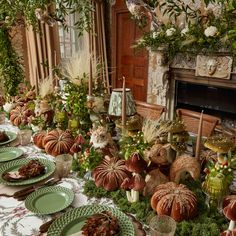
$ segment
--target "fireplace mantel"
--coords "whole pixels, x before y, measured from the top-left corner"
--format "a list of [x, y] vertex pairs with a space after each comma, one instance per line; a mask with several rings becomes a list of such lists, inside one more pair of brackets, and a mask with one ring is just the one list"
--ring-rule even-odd
[[[236, 89], [236, 70], [235, 66], [231, 71], [232, 61], [229, 67], [226, 66], [228, 73], [228, 79], [216, 78], [215, 74], [211, 76], [207, 74], [204, 76], [196, 76], [196, 68], [197, 63], [196, 56], [177, 55], [171, 65], [167, 65], [165, 62], [165, 57], [162, 51], [158, 51], [154, 52], [150, 51], [149, 54], [149, 73], [148, 92], [147, 101], [154, 104], [162, 105], [167, 107], [167, 117], [172, 119], [174, 115], [175, 93], [175, 85], [176, 81], [181, 81], [190, 83], [215, 87], [219, 87], [232, 89]], [[223, 56], [229, 57], [229, 55], [220, 53], [213, 56], [225, 57]], [[205, 64], [203, 61], [203, 67], [207, 68], [206, 67], [207, 60]], [[220, 67], [220, 69], [224, 68], [226, 67]], [[201, 96], [201, 94], [198, 95]]]
[[169, 73], [169, 78], [172, 79], [182, 81], [199, 84], [206, 85], [216, 86], [216, 87], [235, 88], [236, 90], [236, 75], [235, 73], [231, 73], [231, 78], [228, 80], [221, 79], [215, 78], [205, 77], [195, 76], [195, 69], [175, 68], [170, 68]]

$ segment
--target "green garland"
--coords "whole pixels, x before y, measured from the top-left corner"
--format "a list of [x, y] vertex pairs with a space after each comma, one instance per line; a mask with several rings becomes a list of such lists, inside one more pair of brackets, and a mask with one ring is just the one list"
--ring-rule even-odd
[[13, 96], [17, 94], [18, 90], [18, 85], [22, 82], [24, 77], [23, 74], [23, 70], [19, 60], [19, 58], [17, 54], [14, 50], [11, 44], [9, 33], [7, 28], [1, 26], [0, 31], [0, 80], [3, 81], [4, 86], [6, 95], [11, 96]]
[[[173, 0], [168, 0], [160, 4], [158, 0], [156, 3], [162, 10], [163, 14], [176, 18], [181, 15], [184, 15], [186, 20], [185, 26], [172, 23], [165, 25], [160, 23], [160, 25], [155, 29], [148, 32], [144, 32], [143, 37], [137, 40], [136, 47], [147, 47], [152, 50], [163, 49], [169, 60], [173, 59], [177, 53], [200, 54], [198, 53], [209, 54], [217, 52], [221, 49], [228, 53], [232, 54], [233, 58], [236, 59], [236, 16], [235, 12], [236, 8], [236, 0], [225, 0], [205, 1], [206, 6], [211, 2], [219, 3], [221, 7], [221, 11], [218, 15], [211, 11], [201, 12], [200, 9], [193, 9], [182, 0], [177, 1]], [[154, 9], [152, 5], [150, 7]]]
[[[199, 213], [197, 217], [192, 220], [187, 221], [183, 221], [177, 224], [176, 236], [185, 236], [189, 235], [194, 236], [218, 236], [221, 232], [227, 228], [228, 224], [226, 218], [222, 215], [218, 213], [217, 209], [213, 210], [209, 210], [205, 204], [205, 194], [201, 191], [201, 182], [189, 181], [183, 182], [197, 195], [198, 203], [198, 209]], [[111, 198], [121, 211], [133, 214], [135, 214], [137, 219], [142, 222], [148, 225], [149, 220], [156, 214], [151, 208], [150, 203], [150, 198], [146, 197], [141, 197], [139, 201], [135, 203], [131, 203], [127, 201], [126, 195], [124, 190], [119, 190], [111, 192], [107, 191], [102, 188], [97, 188], [93, 180], [90, 180], [85, 183], [84, 189], [84, 193], [89, 197], [103, 198], [101, 197]]]
[[66, 27], [66, 22], [65, 17], [78, 11], [78, 17], [75, 23], [76, 26], [80, 35], [82, 34], [84, 30], [88, 31], [91, 27], [92, 22], [91, 13], [93, 10], [90, 0], [35, 0], [31, 1], [27, 0], [2, 0], [0, 6], [0, 15], [4, 16], [4, 20], [0, 23], [11, 26], [20, 22], [23, 23], [23, 20], [19, 20], [23, 18], [27, 25], [32, 25], [34, 29], [38, 29], [38, 20], [35, 14], [37, 10], [41, 9], [43, 14], [47, 12], [47, 8], [50, 8], [49, 12], [48, 12], [46, 17], [47, 19], [52, 18], [56, 21], [61, 22], [62, 25]]

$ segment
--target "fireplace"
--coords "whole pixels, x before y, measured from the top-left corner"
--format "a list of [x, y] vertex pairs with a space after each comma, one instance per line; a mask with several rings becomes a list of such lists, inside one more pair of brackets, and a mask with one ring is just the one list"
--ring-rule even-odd
[[235, 99], [236, 95], [236, 89], [218, 87], [192, 83], [181, 81], [176, 81], [175, 88], [175, 108], [184, 108], [200, 112], [204, 110], [205, 113], [216, 116], [220, 117], [222, 119], [227, 118], [236, 120], [236, 103]]
[[173, 69], [170, 71], [171, 91], [171, 101], [170, 112], [178, 108], [183, 108], [199, 112], [203, 110], [205, 114], [213, 115], [221, 118], [222, 125], [236, 131], [236, 104], [235, 100], [236, 96], [236, 79], [235, 74], [232, 74], [230, 80], [224, 80], [220, 79], [203, 77], [195, 76], [195, 71], [181, 68], [182, 69]]

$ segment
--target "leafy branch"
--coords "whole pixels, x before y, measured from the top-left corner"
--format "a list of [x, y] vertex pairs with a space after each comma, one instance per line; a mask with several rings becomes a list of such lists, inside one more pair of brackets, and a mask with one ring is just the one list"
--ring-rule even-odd
[[23, 70], [20, 61], [20, 59], [17, 54], [13, 48], [11, 44], [9, 33], [7, 29], [3, 27], [0, 27], [0, 80], [3, 81], [4, 86], [6, 95], [11, 96], [13, 96], [17, 94], [17, 88], [19, 84], [23, 81]]

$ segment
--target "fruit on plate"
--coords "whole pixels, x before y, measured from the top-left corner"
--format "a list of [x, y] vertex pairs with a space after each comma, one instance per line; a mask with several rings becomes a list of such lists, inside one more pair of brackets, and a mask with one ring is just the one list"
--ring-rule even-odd
[[101, 164], [99, 165], [94, 169], [92, 174], [95, 181], [95, 183], [97, 187], [101, 187], [107, 190], [108, 191], [113, 191], [119, 188], [124, 179], [128, 177], [129, 175], [128, 171], [126, 169], [125, 164], [125, 160], [123, 160], [113, 157], [105, 156], [105, 157]]
[[74, 139], [72, 135], [69, 131], [65, 131], [58, 129], [57, 129], [49, 132], [44, 138], [44, 146], [46, 153], [51, 155], [53, 156], [57, 156], [61, 154], [69, 153], [72, 146], [74, 142]]
[[18, 171], [5, 172], [3, 175], [3, 179], [7, 180], [8, 181], [12, 181], [23, 180], [38, 176], [39, 175], [44, 173], [45, 171], [45, 166], [38, 161], [36, 160], [31, 160], [26, 164], [22, 166], [18, 169]]
[[156, 189], [151, 199], [151, 205], [152, 209], [156, 211], [158, 215], [167, 215], [172, 217], [175, 221], [179, 222], [183, 220], [187, 220], [192, 218], [196, 216], [197, 210], [197, 199], [195, 194], [184, 185], [180, 184], [179, 185], [173, 182], [167, 182], [169, 183], [159, 185]]

